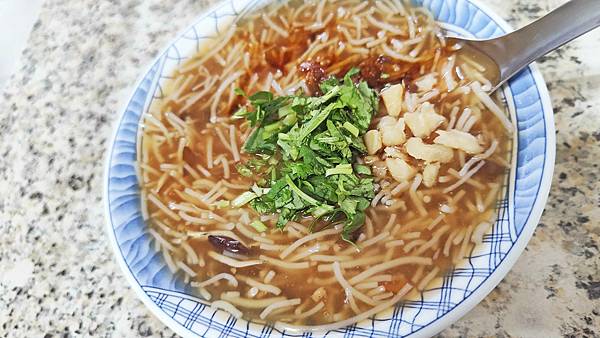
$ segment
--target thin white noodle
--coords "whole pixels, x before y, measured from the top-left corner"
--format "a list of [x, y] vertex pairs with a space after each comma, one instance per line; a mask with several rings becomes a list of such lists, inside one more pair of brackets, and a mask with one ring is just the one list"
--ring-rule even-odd
[[298, 263], [284, 261], [280, 260], [270, 257], [263, 255], [259, 255], [259, 259], [274, 266], [279, 267], [285, 269], [307, 269], [310, 267], [309, 262], [296, 262]]
[[187, 99], [185, 105], [179, 110], [183, 112], [185, 112], [186, 111], [199, 101], [200, 99], [204, 98], [207, 93], [212, 89], [214, 85], [218, 80], [215, 76], [206, 84], [205, 88], [200, 92], [195, 93]]
[[325, 325], [307, 326], [298, 326], [281, 322], [277, 322], [274, 324], [277, 329], [283, 330], [287, 330], [291, 332], [305, 332], [328, 331], [340, 328], [359, 322], [372, 316], [394, 305], [407, 293], [412, 289], [411, 285], [407, 284], [393, 297], [389, 300], [382, 303], [370, 309], [355, 316], [333, 323]]
[[286, 299], [283, 297], [277, 297], [258, 299], [252, 299], [242, 298], [237, 295], [226, 293], [221, 294], [221, 298], [231, 303], [240, 307], [251, 309], [260, 309], [265, 308], [270, 305], [277, 302], [281, 301]]
[[213, 123], [217, 122], [217, 110], [218, 106], [221, 101], [221, 97], [223, 93], [229, 86], [231, 84], [239, 78], [243, 73], [242, 71], [238, 71], [230, 75], [230, 76], [223, 80], [221, 84], [215, 93], [213, 97], [211, 106], [210, 122]]
[[365, 223], [366, 227], [366, 234], [367, 238], [372, 238], [374, 234], [374, 231], [373, 224], [370, 217], [366, 217]]
[[409, 56], [407, 55], [401, 54], [395, 51], [385, 44], [383, 44], [381, 48], [383, 49], [384, 53], [393, 58], [402, 61], [409, 63], [416, 63], [425, 59], [422, 57], [417, 57], [419, 58]]
[[275, 271], [271, 270], [269, 270], [265, 276], [264, 279], [264, 283], [271, 283], [271, 282], [275, 276], [276, 275]]
[[216, 222], [215, 221], [202, 218], [196, 217], [189, 215], [183, 211], [179, 211], [178, 215], [185, 221], [193, 224], [206, 225], [214, 224]]
[[343, 275], [339, 262], [333, 262], [333, 271], [336, 278], [344, 290], [346, 294], [347, 298], [355, 297], [363, 302], [372, 306], [376, 306], [376, 302], [372, 300], [372, 299], [361, 292], [355, 289], [346, 279]]
[[379, 283], [377, 282], [363, 282], [365, 283], [360, 283], [354, 286], [358, 290], [366, 289], [370, 289], [375, 288], [379, 286]]
[[458, 119], [456, 123], [455, 129], [461, 130], [464, 128], [464, 124], [466, 123], [468, 119], [471, 116], [472, 110], [468, 107], [464, 109], [461, 115]]
[[259, 316], [261, 319], [265, 319], [271, 312], [277, 309], [294, 306], [300, 304], [302, 299], [298, 298], [287, 300], [273, 303], [268, 306], [263, 310]]
[[175, 251], [175, 248], [166, 240], [161, 236], [158, 232], [151, 228], [148, 229], [149, 234], [153, 237], [160, 246], [168, 250], [169, 251]]
[[[222, 156], [220, 159], [221, 164], [223, 169], [223, 176], [225, 179], [229, 179], [230, 177], [230, 172], [229, 163], [225, 156]], [[223, 192], [227, 191], [227, 186], [220, 190], [226, 189]], [[215, 198], [210, 198], [213, 199]], [[211, 203], [213, 202], [208, 202]]]
[[145, 119], [147, 120], [158, 127], [163, 133], [164, 136], [168, 139], [170, 139], [170, 135], [169, 132], [163, 123], [154, 116], [151, 114], [145, 114]]
[[479, 119], [475, 116], [471, 116], [464, 125], [462, 129], [463, 131], [468, 132], [470, 131], [475, 124]]
[[185, 122], [178, 117], [178, 116], [171, 112], [166, 112], [168, 113], [165, 113], [166, 120], [178, 131], [179, 131], [182, 136], [186, 135], [185, 131], [187, 126]]
[[319, 312], [325, 305], [323, 302], [320, 302], [312, 308], [308, 310], [307, 311], [293, 316], [293, 318], [297, 320], [307, 318]]
[[471, 241], [476, 244], [481, 244], [483, 241], [483, 237], [491, 225], [490, 223], [486, 222], [482, 222], [475, 228], [473, 232], [471, 237]]
[[417, 239], [407, 243], [403, 248], [404, 252], [406, 253], [410, 252], [413, 248], [415, 248], [420, 245], [425, 244], [427, 241], [423, 239]]
[[405, 244], [404, 240], [395, 240], [387, 242], [385, 244], [386, 249], [387, 248], [391, 248], [404, 245]]
[[393, 296], [393, 293], [391, 292], [387, 292], [383, 293], [373, 296], [373, 300], [378, 301], [380, 301], [389, 298]]
[[428, 284], [438, 275], [440, 269], [436, 266], [421, 280], [417, 286], [417, 290], [422, 291], [423, 291]]
[[416, 250], [414, 254], [419, 255], [425, 252], [436, 245], [441, 237], [443, 235], [450, 229], [450, 225], [445, 225], [441, 227], [433, 234], [433, 235], [431, 239], [424, 244], [418, 249]]
[[226, 34], [215, 40], [219, 41], [212, 47], [207, 49], [208, 53], [202, 54], [204, 56], [200, 60], [190, 63], [184, 67], [179, 71], [183, 72], [188, 72], [193, 70], [201, 66], [206, 61], [222, 50], [224, 46], [226, 46], [229, 41], [233, 36], [236, 30], [236, 26], [232, 25]]
[[[360, 4], [359, 4], [353, 8], [351, 12], [355, 14], [359, 12], [369, 5], [369, 2], [360, 2]], [[356, 16], [353, 17], [356, 18]], [[360, 28], [359, 26], [358, 28]]]
[[279, 26], [270, 19], [268, 15], [263, 14], [262, 17], [262, 18], [273, 31], [285, 38], [287, 38], [289, 37], [289, 33], [284, 29]]
[[347, 261], [351, 260], [353, 256], [343, 255], [311, 255], [309, 258], [310, 261], [326, 262]]
[[232, 275], [227, 273], [220, 273], [202, 282], [191, 282], [191, 286], [194, 287], [203, 287], [214, 284], [215, 283], [221, 280], [227, 280], [229, 285], [233, 287], [237, 287], [238, 286], [238, 282], [236, 278]]
[[452, 74], [454, 68], [456, 57], [453, 55], [449, 57], [447, 62], [443, 67], [441, 71], [443, 79], [444, 79], [447, 87], [448, 92], [452, 91], [456, 88], [457, 84]]
[[491, 144], [490, 146], [484, 153], [476, 155], [470, 158], [461, 169], [458, 173], [461, 177], [465, 175], [472, 166], [476, 164], [479, 160], [487, 159], [488, 158], [494, 153], [498, 146], [498, 141], [494, 139]]
[[479, 82], [473, 82], [470, 86], [474, 93], [480, 100], [500, 121], [509, 132], [513, 132], [513, 127], [511, 123], [505, 115], [503, 110], [484, 92]]
[[375, 265], [355, 276], [350, 279], [349, 281], [352, 286], [378, 273], [403, 265], [432, 265], [432, 259], [427, 257], [405, 256], [390, 261]]
[[283, 259], [289, 255], [302, 245], [308, 242], [324, 236], [333, 235], [341, 233], [341, 229], [330, 229], [322, 231], [304, 237], [296, 241], [292, 244], [278, 256]]
[[435, 227], [443, 220], [445, 216], [444, 214], [440, 214], [428, 225], [426, 229], [428, 230], [432, 230]]
[[274, 78], [271, 82], [271, 86], [275, 91], [278, 95], [284, 96], [285, 94], [283, 90], [279, 84]]
[[333, 13], [329, 13], [325, 20], [318, 22], [312, 24], [305, 28], [306, 30], [315, 32], [320, 30], [327, 26], [334, 16]]
[[480, 163], [476, 165], [473, 169], [469, 170], [465, 175], [456, 182], [450, 186], [444, 189], [443, 192], [445, 194], [454, 190], [459, 187], [466, 182], [478, 171], [482, 168], [485, 163], [485, 161], [481, 161]]
[[237, 143], [235, 127], [232, 125], [229, 126], [230, 143], [231, 151], [233, 155], [234, 161], [234, 162], [238, 162], [240, 160], [240, 156]]
[[446, 257], [449, 255], [450, 251], [449, 252], [453, 240], [456, 235], [460, 230], [456, 230], [449, 235], [443, 248], [443, 253]]
[[236, 222], [236, 229], [243, 235], [258, 242], [269, 244], [274, 244], [274, 241], [268, 238], [264, 237], [252, 232], [252, 230], [251, 230], [242, 224], [238, 222], [237, 224]]
[[258, 260], [239, 261], [223, 255], [217, 253], [211, 250], [208, 254], [209, 256], [219, 262], [235, 268], [242, 268], [257, 265], [259, 265], [263, 263], [262, 261]]
[[240, 279], [250, 286], [253, 287], [257, 288], [258, 290], [270, 293], [277, 295], [281, 294], [281, 289], [273, 285], [265, 284], [248, 277], [240, 277]]
[[186, 162], [183, 163], [183, 168], [196, 180], [201, 178], [200, 174], [192, 167]]
[[169, 269], [172, 273], [176, 273], [179, 269], [179, 268], [175, 263], [171, 255], [168, 251], [163, 250], [162, 252], [166, 263]]
[[235, 307], [234, 305], [228, 302], [221, 300], [216, 300], [211, 303], [211, 309], [215, 310], [220, 309], [225, 311], [229, 313], [233, 316], [238, 319], [242, 317], [242, 312], [236, 308]]
[[[383, 261], [384, 257], [383, 255], [364, 255], [366, 256], [350, 261], [345, 261], [340, 263], [341, 268], [352, 268], [361, 266], [374, 264]], [[330, 264], [322, 264], [317, 266], [317, 271], [322, 272], [332, 271], [334, 265]]]
[[261, 250], [270, 251], [281, 251], [285, 250], [286, 247], [287, 249], [287, 245], [283, 245], [264, 243], [260, 243], [259, 247]]
[[193, 278], [194, 277], [196, 277], [197, 273], [195, 272], [187, 265], [182, 261], [177, 261], [176, 263], [178, 267], [188, 275]]
[[325, 245], [322, 243], [316, 243], [314, 246], [310, 247], [305, 250], [300, 252], [294, 256], [293, 256], [287, 259], [292, 262], [294, 262], [305, 258], [315, 253], [327, 250], [329, 249], [329, 245]]
[[161, 202], [159, 198], [154, 195], [154, 194], [150, 193], [149, 195], [148, 193], [147, 199], [151, 202], [164, 213], [164, 214], [177, 221], [181, 220], [181, 218]]
[[450, 120], [446, 129], [449, 130], [454, 128], [457, 120], [457, 115], [460, 109], [460, 108], [456, 106], [454, 107], [453, 107], [450, 113]]
[[198, 256], [194, 250], [187, 242], [182, 242], [181, 246], [184, 250], [186, 252], [187, 260], [189, 264], [196, 265], [200, 262]]
[[396, 186], [390, 193], [394, 196], [395, 196], [406, 190], [410, 187], [410, 183], [408, 181], [404, 181]]
[[376, 194], [372, 200], [371, 205], [371, 207], [375, 207], [379, 202], [382, 197], [388, 192], [384, 190], [382, 190]]
[[206, 164], [209, 169], [212, 169], [213, 167], [213, 138], [212, 136], [208, 136], [208, 138], [206, 142]]
[[379, 21], [374, 18], [369, 14], [370, 15], [366, 15], [366, 18], [369, 23], [376, 27], [394, 34], [397, 35], [403, 35], [404, 33], [402, 30], [398, 29], [391, 25], [385, 22]]
[[422, 176], [419, 174], [417, 174], [409, 191], [409, 195], [411, 199], [411, 200], [417, 209], [417, 210], [421, 216], [426, 216], [429, 214], [428, 213], [421, 200], [417, 194], [416, 191], [422, 180]]

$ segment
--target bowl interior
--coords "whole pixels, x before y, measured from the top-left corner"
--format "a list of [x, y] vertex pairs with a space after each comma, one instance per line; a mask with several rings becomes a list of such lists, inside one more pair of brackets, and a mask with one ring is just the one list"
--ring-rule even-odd
[[[555, 152], [552, 112], [545, 84], [535, 67], [529, 67], [511, 80], [503, 90], [512, 119], [516, 121], [517, 133], [514, 138], [512, 150], [512, 166], [495, 209], [497, 220], [485, 236], [482, 244], [477, 246], [450, 272], [430, 285], [422, 294], [415, 292], [410, 300], [363, 322], [329, 334], [357, 334], [372, 337], [389, 335], [434, 334], [463, 315], [480, 301], [502, 279], [524, 248], [538, 222], [548, 193]], [[182, 276], [170, 272], [142, 217], [140, 196], [137, 178], [136, 155], [140, 145], [139, 121], [156, 98], [161, 98], [163, 88], [173, 70], [217, 36], [240, 14], [269, 2], [265, 0], [227, 0], [209, 10], [172, 43], [157, 59], [140, 81], [122, 113], [109, 153], [106, 171], [105, 196], [109, 235], [119, 261], [131, 285], [150, 310], [181, 335], [187, 336], [219, 334], [230, 336], [258, 336], [288, 334], [263, 325], [236, 319], [222, 311], [214, 311], [184, 282]], [[416, 3], [429, 9], [446, 28], [462, 35], [483, 38], [498, 36], [511, 29], [506, 23], [480, 4], [470, 0], [423, 0]]]

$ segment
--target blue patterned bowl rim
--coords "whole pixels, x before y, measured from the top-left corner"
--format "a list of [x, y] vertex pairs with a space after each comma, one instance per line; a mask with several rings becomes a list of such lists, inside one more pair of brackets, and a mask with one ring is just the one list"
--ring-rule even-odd
[[[139, 80], [131, 97], [120, 112], [109, 146], [105, 163], [104, 200], [108, 235], [117, 260], [134, 291], [152, 313], [176, 332], [185, 337], [205, 336], [234, 337], [295, 336], [310, 337], [325, 336], [330, 337], [347, 336], [370, 337], [403, 336], [419, 337], [434, 335], [453, 323], [478, 304], [503, 278], [519, 257], [533, 233], [541, 216], [550, 189], [555, 157], [555, 135], [553, 115], [550, 99], [543, 78], [535, 65], [530, 66], [510, 81], [503, 91], [518, 131], [513, 147], [513, 164], [503, 197], [497, 205], [498, 221], [484, 237], [484, 244], [472, 251], [465, 261], [420, 296], [376, 317], [345, 328], [328, 332], [308, 334], [296, 334], [278, 331], [272, 327], [236, 319], [220, 310], [215, 311], [193, 295], [185, 283], [168, 271], [160, 253], [154, 250], [140, 211], [140, 200], [135, 161], [138, 148], [138, 127], [141, 117], [154, 98], [161, 96], [161, 83], [167, 81], [173, 68], [197, 49], [205, 37], [201, 33], [209, 22], [214, 24], [213, 34], [220, 30], [220, 21], [230, 21], [245, 7], [251, 7], [270, 0], [225, 0], [206, 10], [203, 15], [168, 45]], [[490, 38], [513, 30], [509, 24], [478, 0], [414, 0], [417, 4], [428, 8], [447, 29], [476, 38]]]

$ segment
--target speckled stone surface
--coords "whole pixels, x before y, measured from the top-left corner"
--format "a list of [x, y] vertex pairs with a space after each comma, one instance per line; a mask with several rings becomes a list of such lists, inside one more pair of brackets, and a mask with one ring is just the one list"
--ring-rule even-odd
[[[114, 260], [105, 235], [102, 199], [102, 180], [105, 149], [120, 107], [127, 98], [136, 79], [162, 47], [214, 0], [133, 0], [91, 1], [47, 0], [32, 33], [19, 70], [9, 81], [0, 96], [0, 337], [141, 336], [174, 336], [173, 332], [151, 315], [130, 289]], [[527, 249], [501, 284], [476, 308], [440, 335], [446, 337], [463, 336], [596, 337], [600, 335], [600, 119], [600, 31], [596, 31], [544, 58], [538, 63], [550, 89], [557, 127], [557, 163], [548, 205], [538, 228]], [[561, 4], [564, 0], [494, 0], [487, 3], [515, 26], [523, 25]]]

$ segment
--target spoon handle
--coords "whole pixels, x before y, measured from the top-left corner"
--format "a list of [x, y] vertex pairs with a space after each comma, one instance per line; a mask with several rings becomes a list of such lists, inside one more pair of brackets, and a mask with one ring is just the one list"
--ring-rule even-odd
[[600, 0], [572, 0], [534, 22], [520, 29], [506, 35], [490, 41], [496, 59], [500, 67], [500, 81], [503, 82], [538, 58], [597, 27], [600, 26]]

